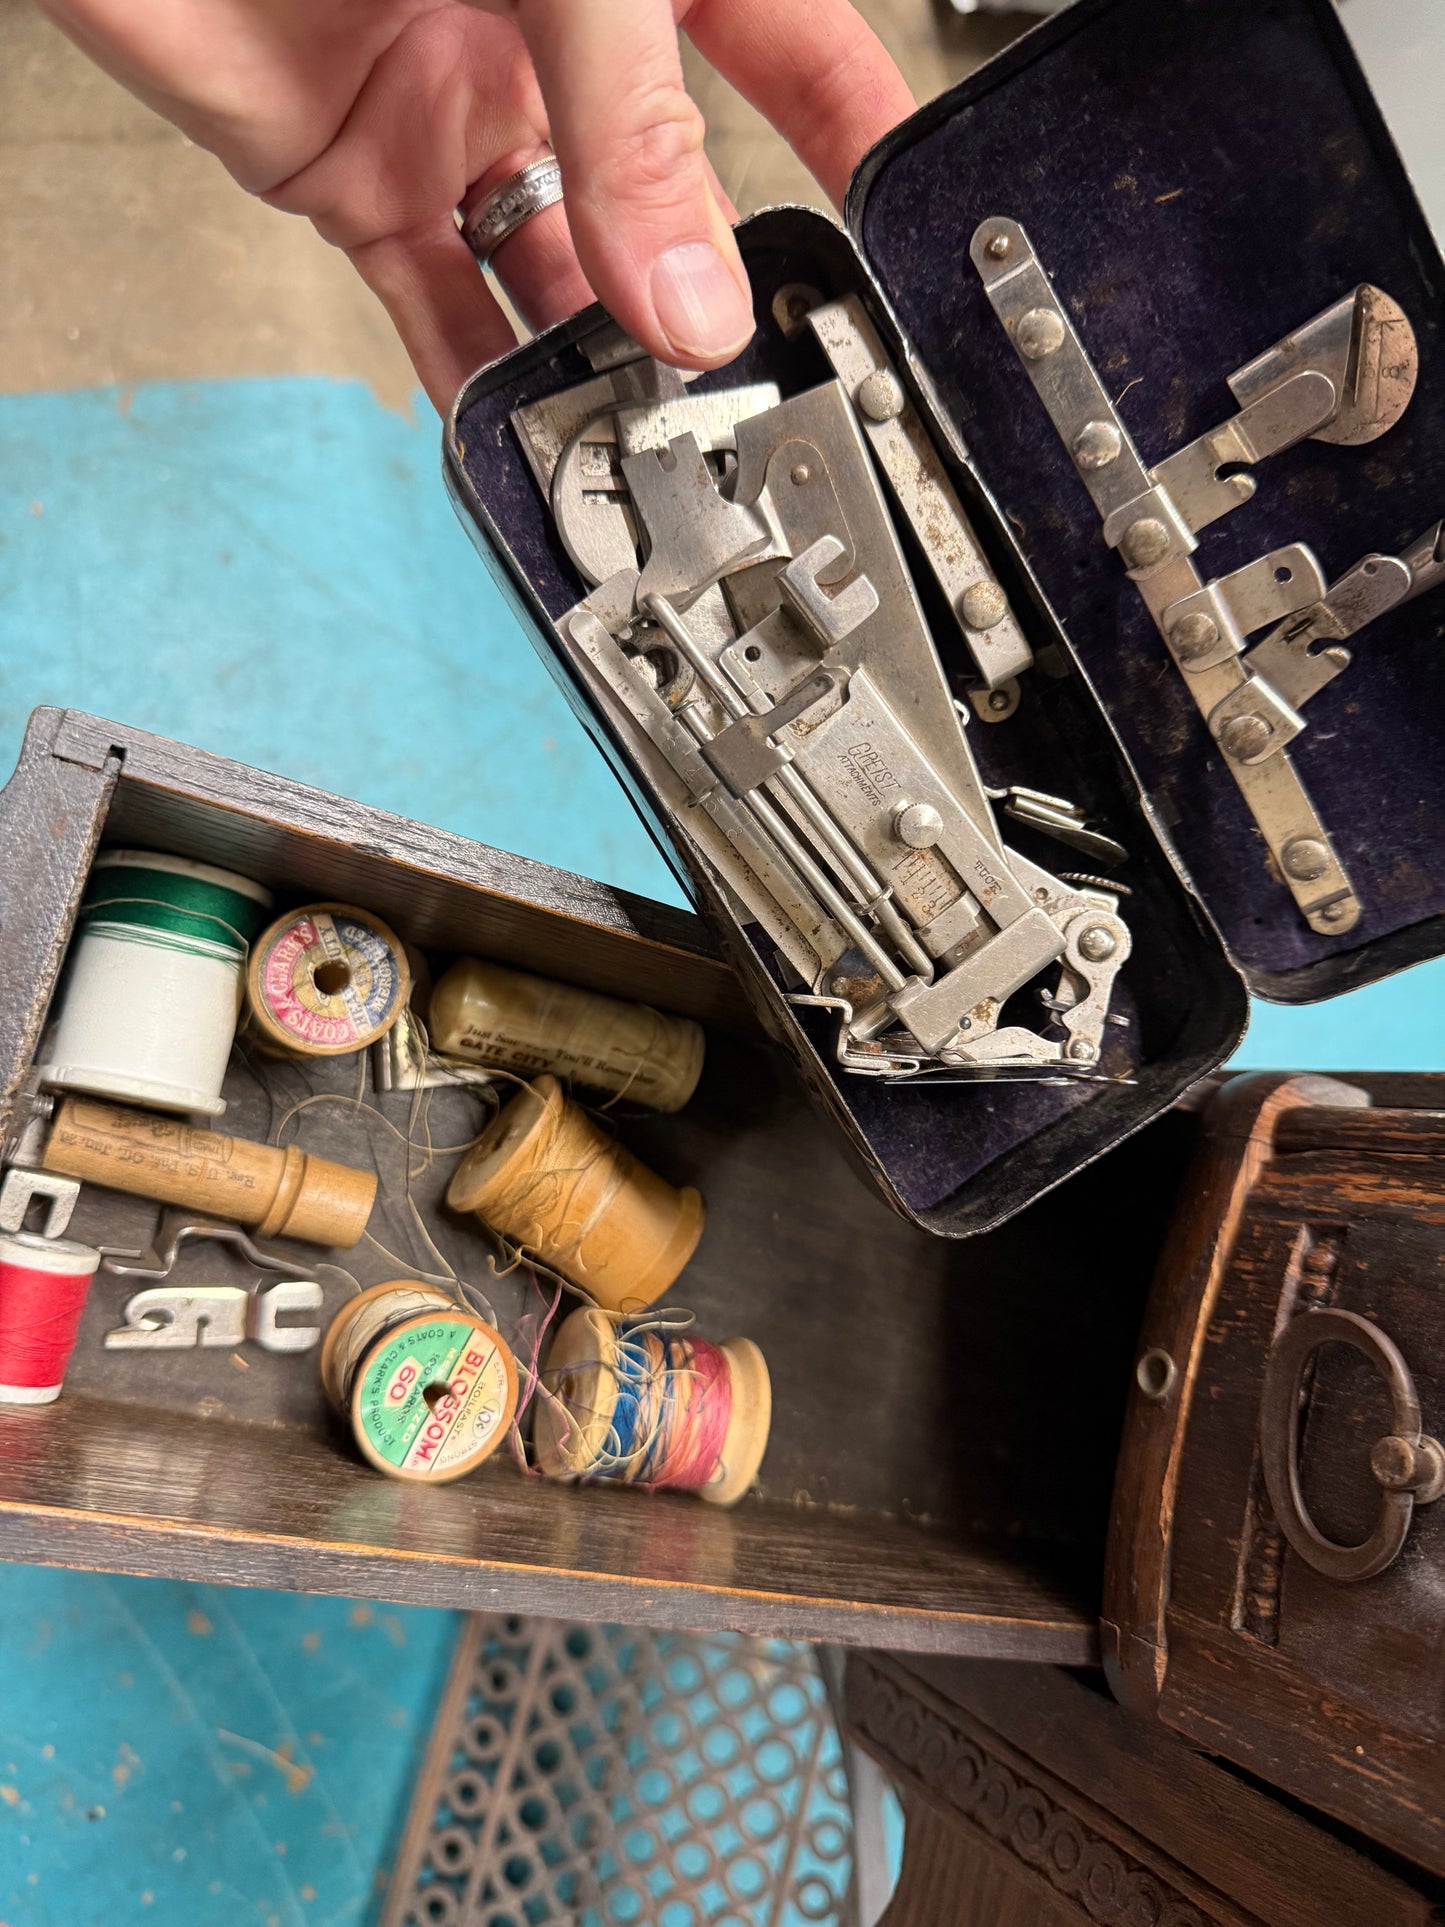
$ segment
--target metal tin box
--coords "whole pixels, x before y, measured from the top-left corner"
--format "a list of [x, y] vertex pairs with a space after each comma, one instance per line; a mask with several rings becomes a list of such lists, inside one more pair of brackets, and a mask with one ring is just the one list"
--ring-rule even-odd
[[[1442, 949], [1441, 741], [1432, 660], [1445, 625], [1445, 598], [1419, 594], [1445, 572], [1445, 374], [1440, 355], [1442, 261], [1328, 0], [1082, 0], [893, 132], [862, 164], [849, 199], [847, 233], [806, 209], [768, 210], [738, 230], [756, 296], [758, 333], [737, 363], [692, 385], [698, 395], [764, 380], [795, 396], [832, 372], [788, 302], [800, 285], [824, 300], [857, 297], [898, 373], [1034, 653], [1015, 708], [993, 727], [982, 705], [967, 734], [985, 784], [1063, 793], [1127, 848], [1133, 948], [1116, 1007], [1127, 1020], [1091, 1082], [886, 1082], [839, 1068], [822, 1015], [791, 1003], [763, 943], [676, 824], [624, 735], [579, 676], [558, 624], [585, 592], [511, 426], [512, 411], [593, 374], [601, 310], [581, 314], [479, 372], [458, 397], [445, 441], [447, 479], [480, 549], [713, 927], [763, 1016], [894, 1206], [931, 1230], [959, 1237], [997, 1223], [1155, 1117], [1239, 1042], [1249, 990], [1280, 1001], [1307, 1002], [1377, 978]], [[978, 693], [977, 667], [949, 604], [925, 585], [928, 546], [899, 518], [944, 671], [957, 697]], [[1026, 823], [1009, 837], [1037, 863], [1061, 859]]]

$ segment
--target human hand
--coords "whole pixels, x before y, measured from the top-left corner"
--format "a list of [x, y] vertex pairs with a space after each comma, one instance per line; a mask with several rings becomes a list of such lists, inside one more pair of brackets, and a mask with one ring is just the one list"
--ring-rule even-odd
[[567, 201], [534, 216], [496, 251], [495, 267], [528, 324], [543, 327], [597, 298], [651, 354], [685, 368], [719, 366], [741, 350], [754, 326], [745, 273], [728, 224], [732, 212], [703, 155], [703, 121], [683, 88], [677, 29], [784, 134], [836, 202], [861, 154], [913, 106], [907, 88], [882, 46], [845, 0], [337, 0], [40, 0], [57, 24], [106, 70], [220, 160], [240, 184], [275, 207], [309, 217], [325, 239], [342, 248], [387, 308], [425, 388], [441, 412], [472, 369], [513, 345], [512, 330], [457, 229], [453, 211], [469, 188], [484, 192], [554, 146]]

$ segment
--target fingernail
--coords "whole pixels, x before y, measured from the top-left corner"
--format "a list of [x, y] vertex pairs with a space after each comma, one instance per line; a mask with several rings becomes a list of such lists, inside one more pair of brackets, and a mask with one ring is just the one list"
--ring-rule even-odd
[[653, 305], [662, 330], [677, 353], [697, 359], [722, 359], [741, 350], [754, 331], [754, 319], [749, 299], [717, 249], [708, 241], [677, 245], [663, 253], [654, 264], [651, 279]]

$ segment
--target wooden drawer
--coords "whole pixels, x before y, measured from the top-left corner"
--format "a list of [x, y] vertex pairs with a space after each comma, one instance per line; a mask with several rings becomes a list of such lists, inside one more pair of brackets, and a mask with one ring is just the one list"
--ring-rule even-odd
[[[100, 1346], [130, 1287], [101, 1273], [59, 1404], [0, 1411], [0, 1553], [16, 1559], [483, 1607], [1079, 1662], [1093, 1654], [1108, 1495], [1134, 1334], [1158, 1242], [1189, 1150], [1190, 1121], [1171, 1118], [1001, 1231], [960, 1246], [895, 1217], [847, 1163], [837, 1138], [804, 1100], [789, 1065], [763, 1036], [695, 918], [75, 712], [40, 711], [0, 808], [0, 1077], [8, 1106], [24, 1084], [97, 840], [197, 857], [267, 881], [284, 899], [339, 898], [369, 906], [425, 951], [478, 953], [698, 1017], [709, 1031], [709, 1063], [698, 1095], [680, 1115], [622, 1123], [626, 1141], [674, 1182], [697, 1181], [711, 1213], [703, 1244], [670, 1299], [694, 1309], [703, 1333], [755, 1337], [772, 1369], [775, 1421], [761, 1489], [729, 1513], [678, 1495], [560, 1487], [523, 1475], [500, 1454], [464, 1482], [435, 1489], [390, 1483], [363, 1464], [324, 1409], [312, 1360], [253, 1353], [245, 1370], [225, 1351], [110, 1353]], [[143, 1245], [156, 1207], [88, 1189], [77, 1212], [76, 1236]], [[480, 1238], [439, 1207], [447, 1169], [418, 1178], [414, 1191], [459, 1264], [482, 1264]], [[357, 1158], [354, 1116], [341, 1104], [307, 1112], [301, 1141], [325, 1154]], [[254, 1076], [233, 1066], [226, 1127], [263, 1136], [271, 1117]], [[372, 1229], [395, 1252], [416, 1248], [385, 1187]], [[517, 1275], [484, 1281], [506, 1332], [526, 1288]], [[361, 1247], [339, 1257], [365, 1285], [405, 1271]], [[475, 1129], [476, 1109], [438, 1117], [438, 1142]], [[355, 1091], [353, 1059], [334, 1088]]]
[[1371, 1463], [1376, 1442], [1445, 1432], [1445, 1109], [1445, 1078], [1267, 1078], [1239, 1079], [1211, 1107], [1195, 1169], [1146, 1314], [1116, 1494], [1105, 1602], [1105, 1655], [1114, 1687], [1127, 1702], [1439, 1873], [1445, 1869], [1445, 1507], [1383, 1486], [1407, 1448], [1393, 1442]]
[[901, 1791], [908, 1819], [901, 1879], [881, 1927], [1266, 1927], [1430, 1927], [1441, 1919], [1439, 1886], [1332, 1832], [1327, 1826], [1111, 1702], [1099, 1681], [1044, 1667], [997, 1668], [966, 1661], [862, 1653], [848, 1659], [845, 1700], [849, 1734], [883, 1764]]

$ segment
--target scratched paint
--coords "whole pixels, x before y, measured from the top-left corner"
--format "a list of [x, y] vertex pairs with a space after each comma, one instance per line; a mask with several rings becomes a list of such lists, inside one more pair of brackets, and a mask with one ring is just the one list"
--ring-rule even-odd
[[440, 427], [423, 400], [411, 420], [381, 406], [362, 384], [296, 377], [0, 397], [0, 768], [10, 767], [29, 711], [42, 702], [79, 706], [670, 902], [683, 901], [675, 881], [510, 613], [459, 525], [440, 479]]
[[455, 1614], [314, 1597], [0, 1566], [0, 1927], [111, 1927], [148, 1920], [164, 1927], [361, 1927], [375, 1912], [455, 1638]]

